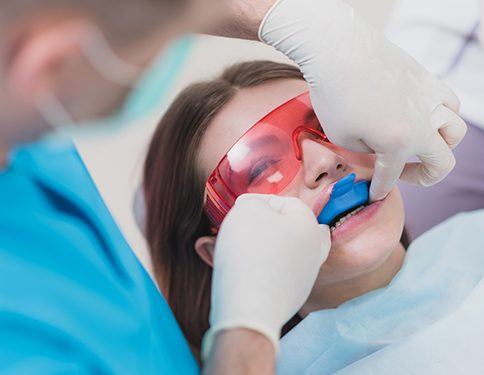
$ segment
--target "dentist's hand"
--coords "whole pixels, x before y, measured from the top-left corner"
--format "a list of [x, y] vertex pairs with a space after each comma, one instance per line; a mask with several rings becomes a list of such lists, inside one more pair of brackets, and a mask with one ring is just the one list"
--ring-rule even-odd
[[[330, 140], [337, 144], [356, 151], [374, 152], [377, 157], [370, 193], [372, 200], [383, 199], [392, 188], [399, 177], [410, 182], [426, 186], [439, 182], [454, 168], [455, 160], [451, 149], [461, 141], [466, 131], [466, 124], [457, 114], [460, 103], [455, 94], [401, 49], [394, 45], [357, 15], [349, 5], [339, 0], [279, 0], [262, 22], [259, 33], [262, 40], [285, 54], [297, 63], [311, 87], [311, 97], [316, 112]], [[408, 159], [416, 155], [421, 163], [407, 163]]]
[[215, 335], [222, 330], [241, 328], [257, 331], [270, 339], [277, 349], [281, 327], [295, 315], [307, 299], [313, 286], [322, 263], [326, 260], [330, 246], [330, 237], [328, 227], [318, 223], [312, 211], [300, 199], [265, 195], [246, 194], [240, 197], [223, 222], [217, 237], [214, 260], [212, 284], [212, 300], [210, 316], [211, 327], [204, 339], [202, 355], [206, 358], [210, 352]]

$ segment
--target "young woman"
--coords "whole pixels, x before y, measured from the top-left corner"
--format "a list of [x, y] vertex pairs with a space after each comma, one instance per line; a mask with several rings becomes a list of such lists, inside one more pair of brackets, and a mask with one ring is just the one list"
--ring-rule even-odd
[[[147, 156], [144, 177], [144, 186], [147, 208], [146, 234], [150, 245], [158, 281], [193, 348], [199, 350], [202, 336], [207, 329], [210, 299], [211, 263], [216, 238], [204, 211], [205, 183], [210, 173], [235, 142], [257, 121], [277, 106], [307, 91], [308, 87], [297, 68], [288, 65], [258, 61], [232, 66], [219, 79], [190, 86], [181, 94], [164, 116], [154, 136]], [[333, 231], [331, 252], [311, 296], [301, 311], [301, 318], [312, 311], [336, 306], [348, 299], [388, 283], [401, 265], [405, 251], [399, 241], [403, 228], [403, 210], [400, 196], [396, 188], [385, 200], [376, 204], [365, 219], [363, 225], [351, 231], [350, 221]], [[302, 173], [284, 190], [284, 195], [300, 198], [319, 214], [330, 186], [349, 173], [354, 172], [358, 179], [370, 180], [372, 175], [372, 157], [365, 154], [357, 154], [328, 143], [322, 144], [309, 137], [300, 140], [304, 159]]]
[[[147, 209], [145, 230], [153, 259], [157, 280], [195, 353], [199, 353], [202, 338], [209, 326], [211, 269], [216, 239], [217, 215], [208, 206], [207, 180], [232, 147], [260, 120], [284, 103], [305, 97], [308, 87], [298, 69], [292, 66], [265, 61], [255, 61], [232, 66], [217, 79], [192, 85], [181, 93], [162, 119], [154, 135], [147, 155], [144, 173], [144, 191]], [[438, 293], [439, 298], [425, 298], [434, 295], [428, 290], [437, 283], [418, 283], [404, 290], [410, 293], [393, 292], [409, 305], [404, 307], [391, 295], [397, 285], [413, 283], [400, 274], [398, 284], [395, 277], [408, 259], [402, 239], [404, 216], [402, 199], [396, 187], [384, 200], [372, 204], [352, 215], [331, 223], [332, 244], [328, 259], [323, 265], [310, 296], [296, 317], [286, 325], [283, 334], [292, 329], [284, 338], [281, 355], [283, 366], [291, 373], [299, 373], [319, 359], [322, 363], [314, 373], [332, 372], [392, 342], [416, 330], [449, 311], [451, 303], [472, 289], [479, 278], [466, 279], [466, 274], [472, 266], [484, 269], [484, 259], [474, 257], [469, 264], [453, 263], [454, 277], [460, 277], [459, 289], [448, 288], [448, 294]], [[358, 180], [372, 180], [374, 159], [372, 155], [355, 153], [330, 143], [324, 138], [324, 125], [320, 125], [313, 112], [309, 111], [304, 116], [304, 129], [295, 139], [295, 146], [300, 154], [300, 169], [278, 194], [300, 198], [319, 216], [335, 183], [352, 172]], [[230, 177], [245, 185], [245, 192], [259, 192], [261, 174], [270, 179], [278, 178], [276, 164], [283, 160], [275, 155], [287, 152], [267, 137], [254, 136], [251, 141], [265, 144], [265, 156], [251, 151], [242, 157], [250, 159], [251, 170], [244, 177], [234, 169]], [[377, 290], [384, 290], [389, 300], [382, 299], [377, 311], [354, 303], [358, 298], [374, 296]], [[413, 262], [420, 265], [421, 280], [432, 278], [432, 274], [442, 276], [443, 264], [436, 262], [440, 273], [426, 260], [420, 264], [417, 260], [420, 253], [414, 252]], [[432, 311], [432, 319], [411, 309], [415, 306], [425, 307], [418, 312]], [[387, 314], [381, 326], [375, 316]], [[337, 312], [351, 305], [351, 314]], [[375, 333], [374, 341], [364, 341]], [[408, 325], [399, 329], [403, 320]], [[436, 249], [445, 252], [445, 245]], [[413, 304], [413, 297], [421, 299]]]

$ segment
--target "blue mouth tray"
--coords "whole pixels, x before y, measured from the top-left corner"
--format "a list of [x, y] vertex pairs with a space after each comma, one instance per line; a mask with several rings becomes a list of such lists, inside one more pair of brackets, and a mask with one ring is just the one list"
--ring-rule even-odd
[[347, 211], [364, 204], [367, 204], [369, 200], [369, 182], [363, 180], [355, 183], [356, 174], [351, 173], [337, 182], [333, 187], [330, 198], [323, 210], [317, 218], [319, 223], [328, 225], [339, 215]]

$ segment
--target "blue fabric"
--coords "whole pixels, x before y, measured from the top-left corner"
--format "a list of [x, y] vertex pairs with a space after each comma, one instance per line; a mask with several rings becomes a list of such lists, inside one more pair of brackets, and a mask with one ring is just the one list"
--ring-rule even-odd
[[[349, 301], [336, 308], [312, 313], [283, 338], [278, 366], [278, 374], [333, 374], [338, 372], [359, 374], [394, 373], [421, 373], [428, 374], [427, 370], [430, 361], [435, 365], [447, 363], [455, 373], [482, 373], [484, 361], [481, 352], [484, 329], [478, 328], [476, 321], [482, 326], [484, 286], [484, 210], [458, 215], [441, 224], [414, 241], [408, 250], [403, 267], [388, 286]], [[462, 350], [458, 351], [449, 336], [458, 337], [459, 332], [465, 332], [466, 340], [461, 340]], [[464, 316], [473, 318], [458, 319], [460, 326], [455, 322], [458, 310], [465, 312]], [[375, 363], [384, 364], [385, 371], [375, 371]], [[481, 363], [471, 372], [467, 371], [472, 363]], [[397, 364], [396, 358], [400, 360], [399, 365], [388, 372], [392, 363]], [[479, 355], [470, 355], [471, 350], [479, 350]], [[480, 333], [471, 338], [470, 334], [473, 330]], [[351, 371], [341, 371], [352, 364]], [[404, 345], [412, 341], [420, 345]], [[448, 343], [445, 351], [441, 343]], [[430, 332], [431, 336], [422, 336], [426, 332]], [[450, 323], [442, 325], [447, 318]], [[407, 372], [400, 370], [412, 368]], [[412, 354], [412, 347], [417, 352]], [[425, 362], [426, 367], [420, 366]]]
[[166, 51], [162, 51], [161, 53], [137, 84], [135, 89], [128, 97], [119, 114], [125, 122], [144, 116], [148, 113], [161, 106], [167, 94], [172, 87], [174, 82], [185, 65], [188, 56], [191, 51], [194, 40], [189, 36], [181, 39], [173, 43]]
[[[110, 116], [89, 121], [82, 124], [82, 128], [88, 128], [92, 131], [96, 128], [112, 129], [114, 132], [121, 127], [135, 123], [137, 119], [142, 118], [152, 113], [158, 109], [161, 109], [166, 97], [184, 66], [191, 51], [193, 43], [193, 38], [189, 36], [178, 40], [161, 52], [139, 80], [120, 108]], [[72, 131], [70, 128], [68, 134]]]
[[169, 307], [123, 237], [108, 211], [72, 144], [60, 144], [43, 142], [20, 150], [14, 155], [10, 168], [0, 175], [0, 374], [194, 374], [200, 371]]

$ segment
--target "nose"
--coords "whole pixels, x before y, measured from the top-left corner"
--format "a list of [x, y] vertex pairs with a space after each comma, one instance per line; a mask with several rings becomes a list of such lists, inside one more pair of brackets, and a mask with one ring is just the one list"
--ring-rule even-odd
[[324, 184], [328, 184], [338, 180], [344, 176], [348, 169], [348, 165], [344, 158], [336, 153], [331, 145], [327, 143], [322, 143], [309, 136], [300, 135], [299, 143], [302, 154], [302, 162], [304, 174], [304, 181], [306, 186], [311, 189], [314, 189]]

